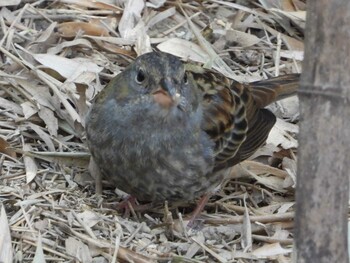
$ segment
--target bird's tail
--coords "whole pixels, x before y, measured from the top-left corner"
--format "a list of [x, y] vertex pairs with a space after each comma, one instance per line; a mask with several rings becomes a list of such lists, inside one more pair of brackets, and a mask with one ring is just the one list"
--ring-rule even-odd
[[300, 74], [289, 74], [285, 75], [263, 80], [254, 82], [247, 84], [258, 107], [263, 108], [270, 104], [274, 102], [291, 96], [296, 95], [297, 91], [299, 87]]

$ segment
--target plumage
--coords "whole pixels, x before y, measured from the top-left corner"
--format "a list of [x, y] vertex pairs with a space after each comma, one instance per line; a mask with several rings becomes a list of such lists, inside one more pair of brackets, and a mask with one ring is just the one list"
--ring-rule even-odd
[[264, 143], [276, 120], [275, 116], [264, 107], [277, 100], [295, 94], [298, 86], [299, 74], [293, 74], [247, 84], [242, 84], [228, 79], [213, 71], [206, 70], [195, 64], [183, 64], [177, 57], [161, 52], [152, 52], [139, 57], [123, 72], [114, 78], [96, 98], [86, 119], [87, 141], [93, 157], [103, 176], [117, 187], [141, 200], [154, 202], [168, 200], [190, 200], [209, 192], [221, 183], [224, 178], [226, 169], [248, 158]]

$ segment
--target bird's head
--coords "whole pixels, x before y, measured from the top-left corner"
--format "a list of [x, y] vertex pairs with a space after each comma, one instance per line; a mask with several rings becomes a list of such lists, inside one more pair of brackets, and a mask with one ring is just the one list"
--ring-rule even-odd
[[200, 99], [199, 92], [191, 74], [185, 71], [183, 63], [176, 57], [167, 53], [157, 52], [150, 52], [139, 57], [132, 63], [120, 74], [108, 84], [98, 100], [114, 99], [118, 106], [130, 109], [131, 108], [159, 118], [169, 118], [174, 117], [179, 118], [190, 115], [191, 113], [196, 112], [199, 105]]

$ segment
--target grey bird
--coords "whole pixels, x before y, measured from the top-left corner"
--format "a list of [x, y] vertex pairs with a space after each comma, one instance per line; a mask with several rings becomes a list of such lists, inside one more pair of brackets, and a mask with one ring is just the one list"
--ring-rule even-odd
[[275, 115], [265, 108], [270, 103], [295, 94], [299, 84], [299, 74], [292, 74], [251, 83], [243, 84], [228, 79], [216, 72], [204, 69], [196, 64], [183, 63], [175, 56], [160, 52], [150, 52], [139, 57], [109, 83], [96, 97], [86, 119], [87, 142], [94, 160], [101, 172], [103, 178], [118, 188], [142, 201], [154, 202], [191, 200], [209, 193], [223, 181], [227, 169], [251, 156], [265, 141], [276, 120]]

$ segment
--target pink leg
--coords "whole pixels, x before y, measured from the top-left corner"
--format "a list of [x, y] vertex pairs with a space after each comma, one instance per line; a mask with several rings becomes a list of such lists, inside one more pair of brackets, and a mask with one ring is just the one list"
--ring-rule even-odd
[[201, 213], [208, 202], [211, 196], [212, 195], [208, 193], [204, 195], [200, 198], [200, 199], [195, 209], [192, 213], [190, 220], [188, 224], [188, 227], [193, 227], [194, 223], [194, 222], [196, 219], [200, 214]]
[[152, 207], [152, 203], [148, 204], [141, 205], [136, 203], [136, 198], [133, 196], [128, 196], [126, 199], [116, 205], [116, 209], [119, 210], [124, 210], [124, 217], [128, 217], [130, 216], [130, 212], [135, 215], [135, 211], [139, 211], [141, 212], [151, 208]]

